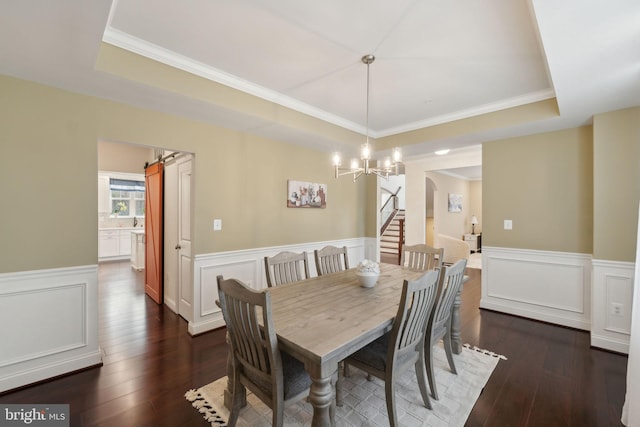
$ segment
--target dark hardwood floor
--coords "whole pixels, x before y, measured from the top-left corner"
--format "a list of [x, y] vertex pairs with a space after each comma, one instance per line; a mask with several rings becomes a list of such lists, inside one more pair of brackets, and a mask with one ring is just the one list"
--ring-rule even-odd
[[[221, 329], [194, 337], [189, 336], [186, 322], [167, 308], [154, 303], [143, 294], [143, 274], [132, 270], [128, 262], [101, 264], [99, 271], [100, 293], [100, 343], [103, 353], [104, 366], [77, 373], [1, 395], [0, 403], [30, 404], [45, 403], [70, 403], [71, 426], [204, 426], [208, 425], [183, 396], [188, 389], [201, 386], [225, 375], [226, 357], [225, 330]], [[480, 289], [480, 270], [467, 269], [471, 279], [464, 288], [461, 316], [463, 342], [506, 355], [508, 360], [500, 361], [468, 419], [466, 426], [621, 426], [619, 419], [624, 398], [627, 356], [589, 348], [589, 333], [479, 309]]]

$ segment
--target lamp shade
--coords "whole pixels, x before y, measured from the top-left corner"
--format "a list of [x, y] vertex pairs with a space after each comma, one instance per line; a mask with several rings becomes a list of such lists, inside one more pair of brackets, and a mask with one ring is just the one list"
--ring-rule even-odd
[[476, 216], [474, 215], [472, 215], [471, 218], [471, 223], [472, 225], [476, 225], [478, 224], [478, 220]]

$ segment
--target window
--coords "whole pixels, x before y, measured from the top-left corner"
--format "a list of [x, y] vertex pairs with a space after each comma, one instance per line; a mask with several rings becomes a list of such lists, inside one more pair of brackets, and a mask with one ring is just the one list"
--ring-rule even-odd
[[110, 178], [110, 198], [111, 212], [121, 217], [144, 217], [145, 209], [145, 187], [144, 182], [140, 181], [118, 179]]

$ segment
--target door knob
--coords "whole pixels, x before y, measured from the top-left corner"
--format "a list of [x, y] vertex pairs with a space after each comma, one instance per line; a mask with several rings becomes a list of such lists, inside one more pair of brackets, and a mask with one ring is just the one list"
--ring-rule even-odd
[[175, 246], [176, 251], [177, 250], [181, 249], [181, 247], [179, 244]]

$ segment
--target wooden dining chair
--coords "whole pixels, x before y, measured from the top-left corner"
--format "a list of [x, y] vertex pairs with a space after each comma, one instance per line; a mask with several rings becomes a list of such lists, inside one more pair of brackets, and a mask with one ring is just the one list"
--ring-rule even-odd
[[452, 350], [452, 339], [451, 335], [452, 331], [451, 325], [452, 321], [452, 309], [456, 296], [460, 290], [464, 280], [464, 276], [467, 260], [462, 259], [448, 267], [442, 267], [439, 280], [437, 301], [433, 309], [432, 318], [428, 323], [426, 338], [425, 343], [427, 347], [425, 351], [427, 363], [427, 373], [430, 387], [433, 397], [438, 400], [438, 396], [433, 367], [433, 347], [442, 339], [444, 343], [444, 348], [449, 366], [452, 373], [457, 375]]
[[268, 287], [294, 282], [306, 279], [310, 277], [308, 265], [307, 252], [297, 253], [285, 251], [271, 257], [264, 258], [267, 283]]
[[234, 377], [231, 388], [232, 398], [228, 426], [235, 427], [246, 393], [245, 387], [249, 389], [262, 401], [272, 409], [272, 426], [283, 426], [284, 407], [308, 396], [311, 380], [301, 362], [284, 352], [280, 352], [272, 318], [270, 293], [254, 291], [236, 279], [227, 279], [219, 275], [217, 279], [220, 305], [227, 328], [232, 356], [230, 377]]
[[[413, 366], [417, 379], [424, 405], [431, 410], [431, 404], [426, 384], [425, 347], [425, 337], [428, 321], [432, 313], [437, 293], [440, 270], [430, 270], [417, 280], [413, 281], [404, 281], [398, 310], [391, 331], [354, 353], [344, 360], [345, 368], [345, 376], [348, 376], [348, 369], [351, 364], [369, 374], [384, 380], [386, 401], [389, 420], [391, 427], [398, 426], [397, 414], [395, 402], [395, 383], [402, 372]], [[339, 376], [337, 388], [343, 387]]]
[[444, 248], [436, 248], [423, 244], [417, 244], [415, 245], [403, 245], [400, 265], [419, 270], [428, 270], [441, 267], [444, 257]]
[[317, 273], [318, 276], [337, 272], [349, 269], [348, 253], [346, 245], [341, 248], [333, 246], [327, 246], [319, 250], [314, 250], [314, 255]]

